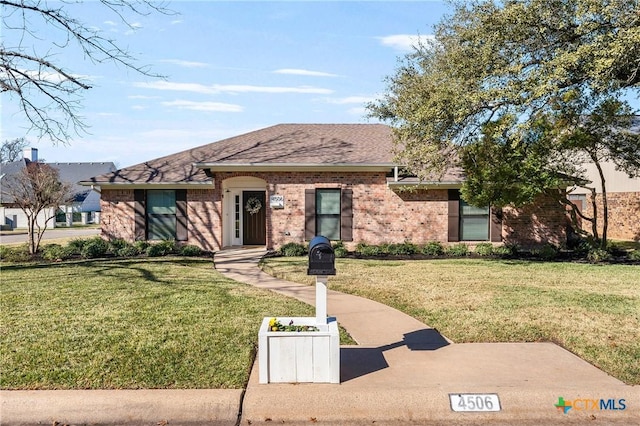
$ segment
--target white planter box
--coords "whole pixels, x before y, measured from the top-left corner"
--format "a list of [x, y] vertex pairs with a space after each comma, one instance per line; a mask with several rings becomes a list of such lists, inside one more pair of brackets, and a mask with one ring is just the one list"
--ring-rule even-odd
[[308, 317], [277, 317], [281, 323], [287, 325], [292, 319], [295, 325], [310, 325], [318, 327], [321, 331], [297, 332], [269, 331], [269, 322], [271, 318], [265, 317], [261, 325], [259, 333], [259, 383], [340, 383], [340, 350], [338, 324], [335, 319], [330, 318], [327, 325], [316, 325], [316, 318]]

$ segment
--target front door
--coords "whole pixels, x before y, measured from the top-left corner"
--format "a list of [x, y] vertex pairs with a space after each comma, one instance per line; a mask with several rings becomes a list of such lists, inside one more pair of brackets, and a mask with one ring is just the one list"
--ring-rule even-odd
[[266, 195], [265, 191], [243, 191], [243, 201], [242, 205], [243, 215], [243, 245], [266, 245]]

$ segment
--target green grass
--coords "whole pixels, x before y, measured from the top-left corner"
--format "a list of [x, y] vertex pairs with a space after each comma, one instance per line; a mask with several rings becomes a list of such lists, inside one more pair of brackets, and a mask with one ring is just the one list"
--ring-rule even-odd
[[[393, 261], [338, 259], [336, 263], [337, 275], [329, 280], [328, 285], [332, 289], [366, 297], [399, 309], [435, 328], [455, 342], [524, 342], [553, 341], [628, 384], [640, 384], [640, 267], [631, 265], [600, 265], [569, 263], [456, 259], [415, 261]], [[306, 277], [306, 258], [269, 258], [263, 266], [267, 272], [292, 281], [311, 284], [313, 277]]]
[[[259, 324], [264, 316], [314, 316], [313, 307], [283, 296], [229, 280], [214, 270], [211, 260], [188, 258], [159, 258], [153, 259], [94, 261], [40, 265], [3, 265], [0, 277], [0, 389], [125, 389], [148, 388], [243, 388], [246, 383], [256, 344]], [[343, 335], [343, 343], [350, 341]]]

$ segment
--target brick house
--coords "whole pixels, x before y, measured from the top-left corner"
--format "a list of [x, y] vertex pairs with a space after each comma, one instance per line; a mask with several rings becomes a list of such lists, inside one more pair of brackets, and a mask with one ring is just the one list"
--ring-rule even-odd
[[418, 182], [414, 179], [398, 176], [398, 164], [394, 163], [391, 128], [381, 124], [280, 124], [132, 166], [87, 180], [82, 184], [99, 186], [102, 194], [102, 233], [105, 238], [122, 238], [130, 241], [172, 239], [214, 251], [231, 246], [256, 245], [277, 248], [288, 242], [304, 243], [317, 234], [343, 241], [350, 248], [361, 242], [370, 244], [411, 242], [421, 244], [431, 241], [450, 242], [510, 242], [526, 245], [564, 242], [567, 221], [564, 209], [550, 200], [541, 199], [534, 205], [521, 209], [476, 208], [466, 204], [459, 194], [463, 177], [459, 171], [451, 171], [439, 182]]

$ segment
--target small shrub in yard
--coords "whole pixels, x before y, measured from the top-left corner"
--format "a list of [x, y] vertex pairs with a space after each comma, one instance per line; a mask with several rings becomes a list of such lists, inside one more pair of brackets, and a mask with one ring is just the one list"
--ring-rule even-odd
[[373, 245], [369, 245], [365, 243], [359, 243], [356, 248], [356, 252], [362, 256], [367, 256], [365, 257], [374, 256], [378, 256], [383, 253], [382, 252], [381, 248], [379, 246]]
[[168, 240], [149, 245], [146, 250], [146, 254], [150, 257], [154, 257], [165, 256], [177, 252], [175, 242]]
[[83, 247], [85, 247], [83, 246], [92, 240], [90, 239], [72, 239], [67, 243], [66, 247], [74, 254], [80, 255]]
[[133, 257], [137, 256], [142, 253], [137, 249], [135, 245], [131, 244], [128, 244], [124, 246], [118, 249], [118, 250], [115, 254], [120, 257]]
[[348, 252], [342, 241], [338, 241], [333, 245], [335, 257], [338, 258], [343, 258], [347, 256]]
[[587, 257], [588, 262], [596, 263], [611, 260], [612, 257], [610, 253], [606, 250], [598, 248], [593, 248], [588, 252]]
[[29, 253], [28, 245], [24, 244], [25, 245], [11, 247], [1, 246], [0, 257], [3, 261], [8, 262], [25, 262], [31, 260], [31, 256]]
[[425, 255], [432, 256], [439, 256], [444, 254], [445, 250], [441, 242], [435, 241], [433, 241], [428, 243], [421, 248], [421, 253]]
[[49, 261], [55, 261], [68, 259], [74, 255], [74, 249], [68, 246], [64, 246], [57, 244], [49, 244], [42, 247], [42, 258]]
[[418, 252], [417, 246], [408, 242], [400, 244], [389, 244], [389, 254], [394, 255], [410, 255], [414, 254]]
[[92, 239], [87, 240], [88, 242], [82, 247], [81, 252], [81, 256], [84, 258], [95, 258], [104, 257], [108, 253], [109, 249], [109, 243], [101, 238], [97, 237]]
[[123, 239], [114, 239], [109, 241], [109, 252], [115, 255], [120, 256], [119, 251], [124, 248], [131, 244], [126, 241]]
[[202, 254], [202, 250], [199, 246], [193, 245], [185, 245], [180, 248], [180, 255], [183, 256], [198, 256]]
[[628, 257], [631, 261], [632, 260], [640, 261], [640, 250], [636, 249], [637, 250], [633, 250], [628, 253]]
[[532, 254], [544, 260], [551, 260], [555, 259], [558, 254], [558, 249], [554, 245], [550, 244], [546, 244], [543, 246], [532, 250]]
[[509, 257], [514, 256], [518, 253], [517, 247], [513, 245], [505, 244], [506, 245], [498, 246], [493, 248], [493, 254], [500, 257]]
[[467, 256], [469, 253], [469, 248], [466, 244], [460, 243], [461, 244], [456, 244], [451, 246], [447, 248], [446, 252], [448, 256], [459, 257]]
[[133, 244], [136, 249], [138, 253], [138, 254], [142, 254], [146, 252], [148, 248], [151, 244], [147, 241], [137, 241], [133, 243]]
[[279, 252], [282, 256], [289, 257], [294, 257], [303, 256], [307, 254], [307, 250], [305, 245], [299, 243], [291, 242], [280, 247]]
[[475, 248], [474, 253], [481, 256], [490, 256], [494, 254], [494, 248], [492, 244], [490, 243], [479, 243]]

